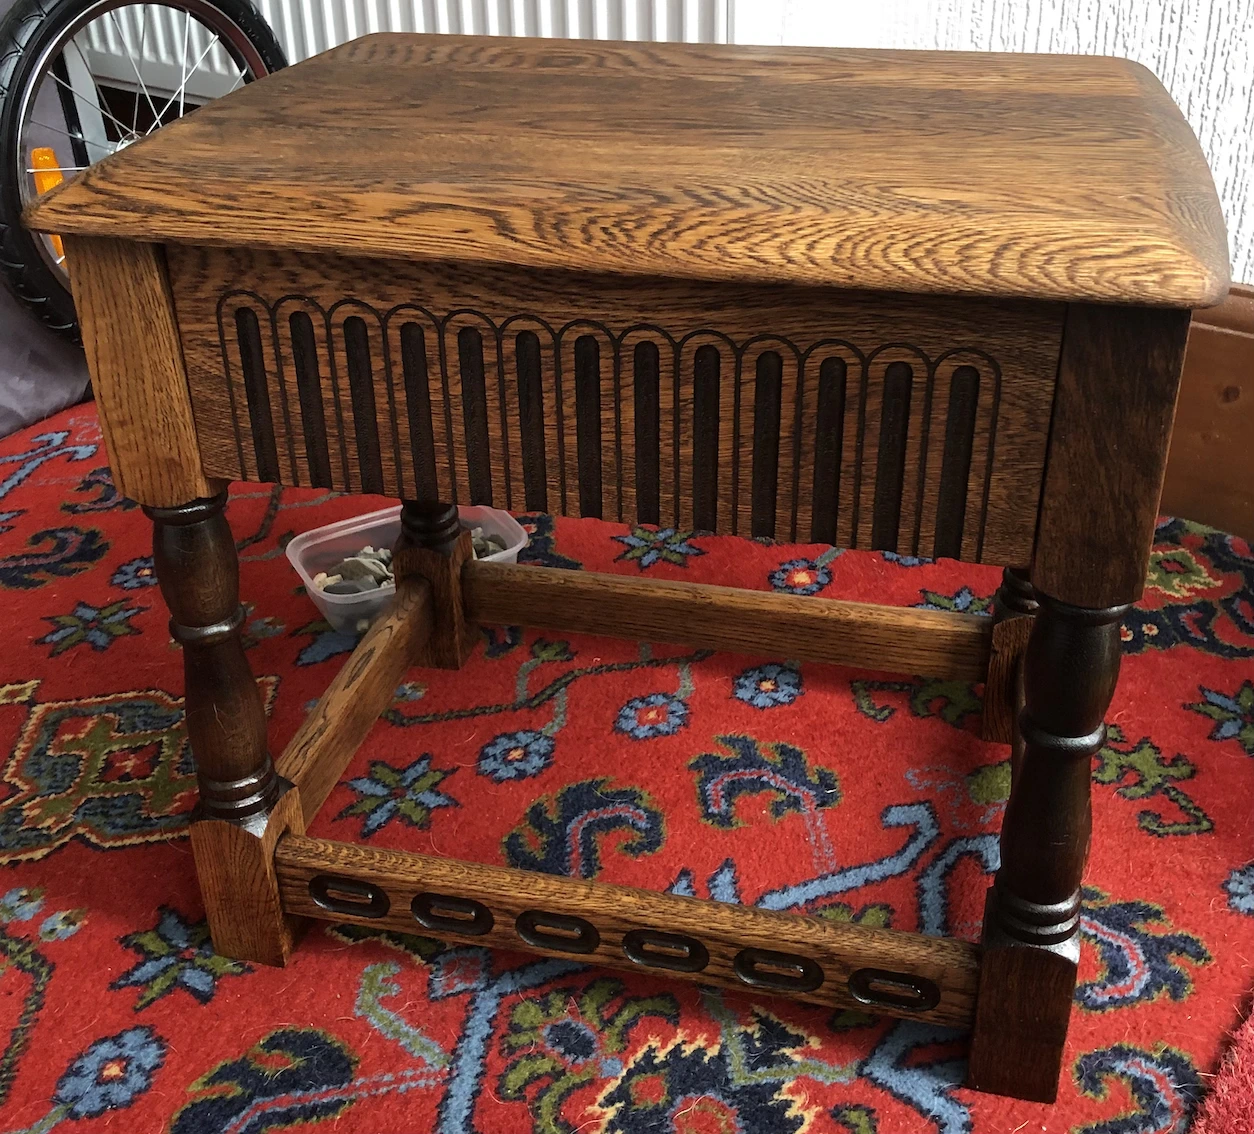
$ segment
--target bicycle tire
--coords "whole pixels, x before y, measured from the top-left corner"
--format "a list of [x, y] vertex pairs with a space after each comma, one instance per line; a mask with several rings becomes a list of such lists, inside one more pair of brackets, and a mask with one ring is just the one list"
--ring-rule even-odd
[[[80, 340], [72, 296], [40, 251], [35, 237], [21, 222], [22, 203], [19, 170], [22, 94], [28, 84], [39, 80], [36, 70], [45, 51], [87, 10], [92, 0], [19, 0], [0, 23], [0, 268], [13, 295], [52, 330], [78, 344]], [[252, 45], [270, 73], [288, 65], [282, 49], [267, 22], [248, 0], [212, 0], [212, 8], [238, 28]], [[161, 4], [157, 6], [179, 7], [175, 4]]]

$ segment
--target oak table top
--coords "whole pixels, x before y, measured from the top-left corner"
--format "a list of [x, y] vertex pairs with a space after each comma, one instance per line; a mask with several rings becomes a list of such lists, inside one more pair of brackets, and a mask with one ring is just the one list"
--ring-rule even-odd
[[1158, 81], [1142, 66], [1111, 58], [676, 45], [383, 34], [361, 38], [216, 101], [95, 165], [33, 206], [27, 220], [41, 230], [172, 243], [265, 247], [416, 260], [442, 260], [757, 283], [1194, 307], [1217, 303], [1229, 286], [1223, 218], [1204, 156], [1184, 119]]

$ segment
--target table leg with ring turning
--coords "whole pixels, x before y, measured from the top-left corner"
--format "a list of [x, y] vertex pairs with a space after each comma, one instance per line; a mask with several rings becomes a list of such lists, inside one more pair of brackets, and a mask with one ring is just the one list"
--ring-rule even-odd
[[1088, 851], [1091, 827], [1090, 764], [1105, 739], [1104, 717], [1116, 685], [1120, 660], [1119, 621], [1127, 606], [1085, 610], [1042, 595], [1024, 661], [1025, 706], [1018, 723], [1025, 747], [1001, 829], [1001, 864], [986, 902], [980, 994], [969, 1067], [968, 1084], [983, 1090], [1052, 1102], [1056, 1095], [1079, 958], [1080, 885]]
[[268, 750], [265, 708], [241, 640], [244, 611], [239, 601], [237, 552], [224, 512], [226, 489], [214, 496], [195, 500], [178, 507], [145, 507], [154, 524], [154, 561], [160, 587], [171, 614], [170, 633], [183, 649], [185, 681], [185, 724], [196, 765], [199, 799], [192, 826], [192, 847], [215, 951], [238, 959], [276, 964], [284, 962], [293, 947], [295, 921], [282, 912], [273, 865], [274, 846], [281, 833], [305, 831], [297, 794], [276, 772]]

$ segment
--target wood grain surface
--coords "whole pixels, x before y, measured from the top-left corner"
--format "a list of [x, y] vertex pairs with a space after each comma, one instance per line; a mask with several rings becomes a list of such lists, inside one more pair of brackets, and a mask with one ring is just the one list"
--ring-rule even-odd
[[[294, 835], [281, 841], [274, 855], [285, 911], [294, 914], [452, 940], [586, 959], [595, 963], [635, 969], [646, 968], [666, 978], [688, 979], [736, 988], [751, 996], [770, 995], [766, 990], [751, 987], [734, 972], [734, 959], [742, 949], [755, 948], [796, 955], [822, 967], [817, 988], [799, 992], [776, 992], [810, 1003], [867, 1010], [850, 992], [849, 979], [857, 970], [873, 969], [932, 981], [941, 995], [934, 1007], [918, 1011], [878, 1003], [869, 1010], [959, 1026], [970, 1023], [975, 1009], [979, 950], [962, 941], [848, 924], [582, 880], [564, 878]], [[691, 973], [638, 964], [624, 952], [624, 936], [634, 930], [659, 931], [688, 937], [708, 951], [708, 964]], [[592, 949], [566, 949], [526, 943], [515, 928], [516, 918], [530, 910], [583, 919], [595, 930], [597, 941]], [[410, 904], [419, 893], [480, 903], [489, 912], [491, 925], [479, 934], [424, 927], [415, 917]], [[387, 901], [388, 910], [374, 917], [326, 909], [311, 896], [311, 880], [328, 877], [376, 886]]]
[[554, 630], [698, 645], [756, 656], [766, 654], [895, 672], [984, 681], [988, 662], [992, 624], [987, 617], [911, 608], [900, 608], [698, 584], [476, 561], [463, 567], [462, 586], [469, 616], [479, 622], [534, 626]]
[[1056, 1101], [1076, 979], [1076, 965], [1066, 958], [1042, 949], [1010, 947], [982, 951], [980, 987], [965, 1085], [977, 1090], [1045, 1103]]
[[415, 654], [430, 633], [432, 622], [430, 587], [421, 579], [400, 585], [389, 609], [372, 624], [276, 762], [277, 773], [297, 786], [305, 823], [311, 822], [364, 738], [390, 703], [405, 671], [412, 665]]
[[409, 545], [403, 528], [393, 552], [393, 568], [399, 588], [408, 582], [427, 586], [430, 594], [430, 630], [416, 642], [410, 657], [410, 665], [454, 669], [460, 668], [479, 640], [475, 619], [464, 599], [462, 588], [462, 572], [466, 564], [475, 560], [470, 532], [462, 530], [447, 553], [428, 548]]
[[[220, 476], [562, 513], [995, 562], [1029, 561], [1065, 307], [1054, 304], [709, 284], [240, 250], [170, 247], [171, 272], [204, 462]], [[881, 409], [887, 388], [904, 411], [886, 419]]]
[[913, 292], [1085, 299], [1194, 307], [1222, 299], [1230, 275], [1224, 226], [1213, 182], [1193, 133], [1156, 78], [1137, 64], [1106, 58], [551, 41], [390, 34], [364, 37], [241, 89], [106, 159], [32, 207], [27, 222], [44, 231], [518, 265]]
[[1018, 714], [1022, 707], [1022, 659], [1027, 647], [1033, 621], [1030, 616], [1018, 616], [999, 621], [992, 627], [991, 648], [984, 691], [981, 724], [981, 736], [984, 741], [1012, 745], [1016, 732]]
[[[925, 3], [894, 3], [860, 6], [856, 14], [858, 43], [871, 48], [1099, 55], [1133, 59], [1151, 69], [1184, 112], [1209, 161], [1232, 236], [1234, 278], [1254, 282], [1254, 102], [1247, 81], [1234, 89], [1233, 76], [1254, 77], [1254, 0], [1175, 0], [1151, 4], [1140, 0], [1034, 0], [1020, 4], [998, 0], [929, 0]], [[804, 2], [738, 4], [734, 22], [735, 38], [746, 43], [848, 43], [851, 17], [843, 4]], [[486, 25], [475, 23], [464, 30], [487, 31]]]
[[279, 838], [287, 832], [303, 835], [306, 823], [297, 791], [287, 789], [270, 812], [247, 826], [223, 819], [199, 819], [191, 823], [191, 843], [198, 882], [215, 951], [223, 957], [271, 965], [284, 965], [300, 937], [304, 920], [283, 910], [276, 873], [275, 850]]
[[214, 494], [202, 469], [190, 398], [162, 251], [158, 246], [99, 237], [66, 237], [65, 248], [81, 332], [114, 483], [123, 494], [147, 506], [171, 507]]
[[1145, 308], [1121, 308], [1076, 304], [1068, 309], [1031, 581], [1037, 590], [1075, 606], [1101, 608], [1136, 601], [1142, 593], [1158, 510], [1189, 322], [1188, 312]]

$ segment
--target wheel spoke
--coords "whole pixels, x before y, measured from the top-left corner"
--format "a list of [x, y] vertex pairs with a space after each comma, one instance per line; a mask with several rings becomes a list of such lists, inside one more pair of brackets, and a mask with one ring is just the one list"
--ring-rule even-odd
[[179, 107], [178, 118], [183, 117], [185, 110], [185, 89], [188, 76], [187, 60], [190, 43], [190, 29], [192, 21], [191, 13], [184, 13], [185, 21], [185, 30], [181, 62], [181, 78], [179, 90]]
[[144, 63], [144, 51], [146, 44], [146, 37], [148, 17], [148, 5], [140, 4], [141, 16], [141, 30], [138, 57], [135, 62], [136, 72], [144, 89], [145, 97], [149, 104], [150, 110], [154, 110], [151, 98], [148, 94], [146, 85], [139, 70], [138, 65]]
[[[67, 83], [50, 70], [48, 74], [54, 81], [69, 91], [77, 98], [83, 101], [90, 109], [93, 105], [79, 92], [75, 90], [71, 84]], [[121, 122], [102, 103], [93, 108], [98, 110], [112, 121], [123, 133], [127, 132], [127, 127]]]
[[[122, 50], [132, 62], [132, 66], [135, 71], [137, 80], [139, 79], [138, 71], [130, 54], [130, 47], [129, 42], [115, 13], [111, 10], [109, 14], [120, 37]], [[134, 93], [132, 112], [132, 121], [130, 133], [133, 137], [137, 134], [137, 128], [139, 105], [139, 93], [138, 88]]]
[[[108, 14], [119, 34], [123, 47], [127, 52], [127, 57], [131, 64], [140, 88], [143, 92], [151, 110], [156, 114], [156, 109], [153, 103], [134, 57], [130, 52], [130, 45], [124, 34], [118, 21], [114, 10], [110, 10]], [[135, 111], [136, 117], [136, 126], [133, 130], [137, 135], [138, 96], [137, 90]]]
[[[102, 112], [108, 113], [106, 100], [102, 89], [97, 81], [85, 54], [77, 39], [72, 39], [71, 42], [77, 51], [84, 68], [90, 77], [95, 91], [97, 103]], [[123, 140], [130, 132], [133, 136], [133, 131], [129, 131], [119, 120], [110, 114], [119, 129], [119, 141]]]
[[145, 134], [149, 134], [158, 128], [165, 113], [176, 100], [183, 97], [188, 79], [199, 67], [214, 45], [220, 41], [216, 32], [189, 72], [185, 74], [178, 90], [166, 103], [157, 117], [153, 125]]
[[32, 119], [28, 119], [30, 124], [59, 133], [73, 141], [81, 141], [85, 140], [81, 136], [73, 134], [61, 127], [58, 127]]

